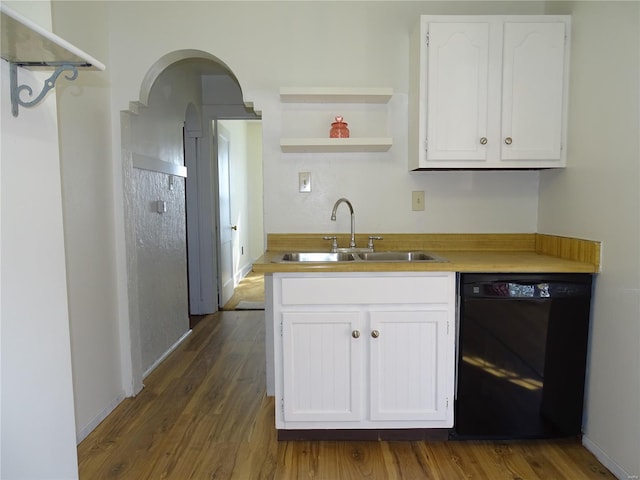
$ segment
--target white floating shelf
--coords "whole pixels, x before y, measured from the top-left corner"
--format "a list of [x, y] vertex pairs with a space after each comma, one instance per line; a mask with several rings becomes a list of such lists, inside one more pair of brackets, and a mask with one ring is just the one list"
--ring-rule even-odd
[[[76, 78], [78, 68], [98, 70], [105, 70], [105, 65], [80, 49], [3, 4], [0, 2], [0, 57], [10, 63], [10, 83], [12, 110], [13, 115], [18, 116], [18, 106], [31, 107], [39, 103], [54, 86], [57, 79], [63, 72], [67, 72], [66, 78], [72, 80]], [[26, 92], [29, 96], [33, 96], [33, 89], [26, 85], [18, 85], [17, 67], [36, 69], [54, 69], [53, 75], [44, 82], [44, 86], [38, 95], [29, 100], [22, 100], [20, 96], [22, 92]]]
[[389, 88], [344, 88], [322, 87], [284, 87], [280, 89], [280, 97], [282, 102], [293, 103], [379, 103], [381, 104], [388, 103], [393, 95], [393, 89]]
[[377, 138], [364, 138], [282, 138], [280, 144], [283, 152], [291, 153], [318, 152], [381, 152], [388, 151], [392, 145], [392, 138], [388, 137]]
[[105, 70], [105, 66], [100, 62], [85, 52], [70, 43], [16, 12], [0, 2], [1, 24], [1, 57], [9, 62], [28, 67], [47, 66], [52, 64], [69, 63], [78, 66], [100, 70]]

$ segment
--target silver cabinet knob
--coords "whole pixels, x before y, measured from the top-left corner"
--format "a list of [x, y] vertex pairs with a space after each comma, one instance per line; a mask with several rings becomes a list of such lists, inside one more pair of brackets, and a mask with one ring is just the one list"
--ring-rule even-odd
[[378, 338], [380, 334], [381, 333], [377, 330], [374, 330], [371, 332], [371, 336], [374, 338]]
[[359, 330], [354, 330], [352, 333], [352, 337], [357, 339], [358, 338], [360, 337], [360, 333]]
[[506, 143], [504, 144], [511, 145], [512, 143], [512, 138], [510, 137], [506, 137], [504, 141]]
[[480, 142], [481, 145], [486, 145], [488, 141], [486, 137], [481, 137]]

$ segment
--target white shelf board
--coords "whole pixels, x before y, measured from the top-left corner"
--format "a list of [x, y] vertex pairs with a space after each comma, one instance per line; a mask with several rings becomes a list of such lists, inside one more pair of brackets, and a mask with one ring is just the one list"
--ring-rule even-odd
[[330, 87], [284, 87], [280, 89], [280, 97], [282, 102], [295, 103], [387, 103], [393, 95], [393, 89], [389, 88], [352, 88]]
[[104, 70], [106, 66], [85, 52], [70, 43], [16, 12], [0, 2], [0, 57], [9, 62], [23, 66], [36, 68], [49, 66], [52, 64], [69, 63], [80, 67]]
[[388, 137], [363, 137], [361, 138], [284, 138], [280, 141], [282, 152], [381, 152], [388, 151], [392, 145], [392, 138]]

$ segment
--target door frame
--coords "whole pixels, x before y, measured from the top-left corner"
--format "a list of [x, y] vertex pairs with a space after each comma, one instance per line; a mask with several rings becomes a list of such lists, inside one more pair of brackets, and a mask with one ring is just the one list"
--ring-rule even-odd
[[187, 109], [185, 123], [184, 142], [185, 165], [192, 174], [187, 175], [186, 194], [187, 250], [189, 305], [189, 314], [194, 315], [213, 313], [218, 310], [218, 281], [217, 250], [213, 210], [217, 204], [212, 194], [210, 184], [212, 177], [212, 164], [207, 158], [205, 145], [207, 138], [202, 129], [201, 115], [191, 103]]

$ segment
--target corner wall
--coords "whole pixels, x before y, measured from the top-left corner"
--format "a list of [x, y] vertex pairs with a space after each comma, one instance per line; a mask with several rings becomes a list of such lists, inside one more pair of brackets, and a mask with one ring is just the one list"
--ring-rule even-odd
[[638, 450], [640, 443], [640, 356], [638, 348], [640, 341], [640, 89], [640, 2], [578, 2], [553, 5], [554, 9], [571, 12], [573, 25], [567, 169], [559, 172], [549, 171], [541, 174], [538, 231], [542, 233], [582, 237], [602, 241], [602, 272], [597, 277], [593, 303], [585, 411], [585, 445], [620, 478], [637, 478], [640, 473]]
[[99, 3], [88, 5], [84, 2], [55, 2], [51, 6], [55, 32], [106, 63], [106, 71], [82, 71], [74, 82], [59, 79], [56, 88], [57, 95], [64, 225], [71, 339], [75, 409], [78, 443], [102, 421], [124, 397], [125, 386], [122, 375], [120, 336], [118, 325], [118, 298], [116, 286], [115, 237], [113, 209], [114, 205], [109, 121], [110, 109], [108, 46], [105, 4]]
[[[78, 479], [68, 310], [59, 159], [55, 90], [34, 108], [20, 108], [18, 118], [11, 115], [8, 62], [1, 60], [0, 64], [1, 74], [0, 109], [1, 113], [0, 216], [0, 297], [0, 369], [0, 479]], [[9, 6], [50, 30], [51, 15], [49, 2], [7, 2]], [[19, 83], [31, 85], [37, 93], [51, 73], [30, 71], [18, 67]]]

